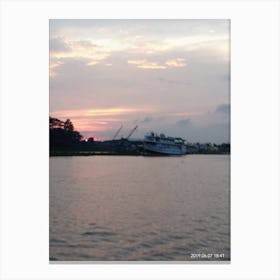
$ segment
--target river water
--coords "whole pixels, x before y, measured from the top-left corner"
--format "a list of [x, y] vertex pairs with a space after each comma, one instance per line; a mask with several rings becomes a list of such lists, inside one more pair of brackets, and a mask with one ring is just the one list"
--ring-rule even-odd
[[50, 158], [50, 210], [49, 232], [50, 260], [55, 261], [226, 261], [230, 260], [230, 155], [187, 155], [180, 157], [107, 156], [55, 157]]

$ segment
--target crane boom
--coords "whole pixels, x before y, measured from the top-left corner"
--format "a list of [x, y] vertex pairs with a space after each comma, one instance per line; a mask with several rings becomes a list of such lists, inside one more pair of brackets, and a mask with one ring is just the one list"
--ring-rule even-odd
[[123, 126], [121, 125], [120, 127], [115, 134], [113, 138], [113, 140], [117, 137]]
[[131, 131], [127, 137], [125, 138], [127, 139], [133, 134], [138, 127], [137, 124]]

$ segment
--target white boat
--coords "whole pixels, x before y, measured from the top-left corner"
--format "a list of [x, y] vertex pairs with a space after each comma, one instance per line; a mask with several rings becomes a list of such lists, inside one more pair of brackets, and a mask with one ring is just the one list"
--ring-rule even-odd
[[144, 150], [151, 153], [154, 153], [166, 155], [181, 155], [186, 154], [186, 147], [184, 143], [185, 141], [181, 138], [168, 137], [163, 134], [157, 135], [153, 132], [151, 132], [151, 133], [145, 136], [143, 146], [144, 146]]

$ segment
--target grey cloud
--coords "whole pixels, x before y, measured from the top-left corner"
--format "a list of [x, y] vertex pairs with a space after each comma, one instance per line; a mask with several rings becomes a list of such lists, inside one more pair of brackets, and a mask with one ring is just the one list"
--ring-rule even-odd
[[55, 38], [51, 38], [49, 44], [50, 52], [61, 52], [70, 51], [70, 47], [64, 42], [62, 38], [57, 37]]
[[222, 104], [220, 105], [216, 108], [215, 113], [229, 114], [230, 112], [230, 105], [228, 104]]
[[176, 124], [178, 126], [183, 126], [181, 127], [189, 126], [191, 122], [190, 118], [186, 118], [188, 119], [182, 119], [177, 121]]
[[141, 122], [142, 123], [149, 123], [154, 120], [152, 119], [154, 118], [149, 117], [145, 117]]
[[78, 42], [77, 40], [77, 45], [79, 45], [85, 47], [95, 47], [93, 48], [101, 47], [99, 45], [95, 44], [94, 45], [91, 41], [87, 40], [79, 40]]

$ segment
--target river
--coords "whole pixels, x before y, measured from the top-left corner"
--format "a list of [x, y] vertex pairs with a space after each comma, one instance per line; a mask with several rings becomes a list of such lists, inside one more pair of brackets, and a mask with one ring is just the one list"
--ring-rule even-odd
[[50, 157], [50, 166], [49, 215], [50, 213], [49, 230], [50, 261], [230, 261], [230, 155], [186, 155], [181, 157], [108, 156]]

